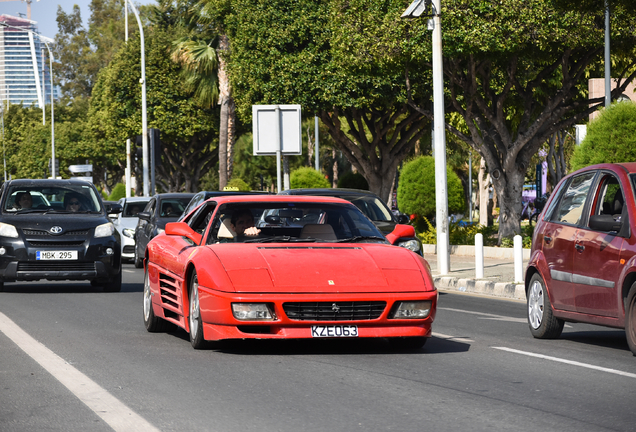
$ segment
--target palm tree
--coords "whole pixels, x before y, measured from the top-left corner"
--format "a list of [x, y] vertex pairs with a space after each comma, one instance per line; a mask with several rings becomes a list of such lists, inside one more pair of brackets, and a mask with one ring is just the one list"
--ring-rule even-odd
[[219, 152], [219, 187], [222, 191], [231, 175], [233, 166], [233, 151], [236, 127], [235, 106], [227, 73], [227, 65], [224, 57], [229, 51], [229, 38], [222, 31], [222, 20], [223, 12], [219, 12], [218, 3], [214, 0], [202, 0], [189, 4], [183, 21], [190, 32], [187, 36], [175, 42], [175, 48], [172, 54], [172, 59], [182, 64], [185, 84], [190, 90], [194, 90], [199, 102], [206, 107], [210, 107], [218, 100], [220, 107]]

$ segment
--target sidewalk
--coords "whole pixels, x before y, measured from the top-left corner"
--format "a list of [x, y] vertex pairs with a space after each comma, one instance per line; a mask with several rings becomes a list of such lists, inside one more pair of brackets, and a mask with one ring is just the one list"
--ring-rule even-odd
[[[522, 300], [526, 300], [525, 291], [525, 284], [514, 284], [514, 260], [510, 258], [496, 258], [484, 257], [484, 278], [475, 280], [475, 256], [450, 254], [450, 274], [440, 275], [437, 271], [437, 258], [436, 254], [425, 253], [424, 257], [430, 265], [435, 285], [438, 289], [443, 290], [467, 292], [478, 294]], [[528, 260], [524, 258], [523, 271], [525, 272]]]

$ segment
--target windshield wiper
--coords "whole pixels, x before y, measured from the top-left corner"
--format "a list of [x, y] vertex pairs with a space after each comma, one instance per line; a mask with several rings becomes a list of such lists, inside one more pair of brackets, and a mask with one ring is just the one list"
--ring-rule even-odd
[[353, 242], [361, 240], [380, 240], [386, 242], [386, 238], [377, 236], [353, 236], [353, 237], [342, 239], [340, 239], [336, 242]]
[[245, 243], [262, 243], [283, 242], [315, 242], [318, 240], [314, 238], [304, 238], [304, 239], [288, 236], [275, 236], [273, 237], [261, 238], [249, 239], [242, 242]]

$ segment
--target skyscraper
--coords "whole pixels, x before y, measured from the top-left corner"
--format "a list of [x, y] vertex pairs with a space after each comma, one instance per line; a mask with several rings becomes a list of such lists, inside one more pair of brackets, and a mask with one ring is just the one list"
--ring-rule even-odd
[[43, 39], [52, 44], [51, 39], [40, 36], [35, 36], [30, 32], [38, 33], [36, 22], [29, 19], [7, 15], [0, 15], [0, 22], [4, 22], [12, 27], [0, 26], [0, 100], [13, 104], [22, 103], [27, 106], [32, 104], [41, 108], [47, 103], [51, 102], [50, 72], [48, 65], [48, 58], [43, 59], [43, 53], [46, 49]]

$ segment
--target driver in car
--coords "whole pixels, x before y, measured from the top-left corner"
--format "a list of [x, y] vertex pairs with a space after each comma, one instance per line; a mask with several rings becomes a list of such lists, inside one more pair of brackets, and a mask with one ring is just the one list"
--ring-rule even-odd
[[248, 236], [257, 236], [260, 234], [261, 230], [255, 227], [254, 220], [252, 213], [249, 209], [240, 209], [233, 213], [231, 218], [230, 225], [232, 229], [237, 235], [237, 237]]

